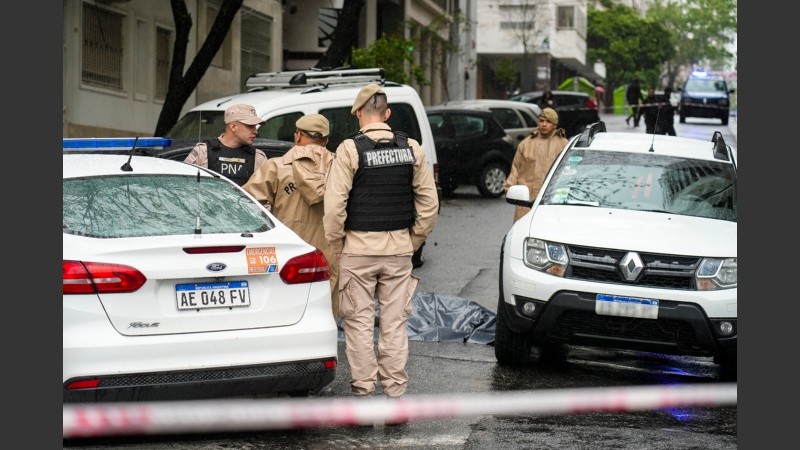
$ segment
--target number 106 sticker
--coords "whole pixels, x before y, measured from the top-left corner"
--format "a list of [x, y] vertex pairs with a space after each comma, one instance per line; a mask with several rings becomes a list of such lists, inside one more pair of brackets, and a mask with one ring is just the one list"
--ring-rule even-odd
[[274, 247], [262, 247], [258, 248], [246, 248], [246, 255], [248, 267], [248, 273], [252, 274], [265, 273], [274, 273], [278, 271], [278, 261]]

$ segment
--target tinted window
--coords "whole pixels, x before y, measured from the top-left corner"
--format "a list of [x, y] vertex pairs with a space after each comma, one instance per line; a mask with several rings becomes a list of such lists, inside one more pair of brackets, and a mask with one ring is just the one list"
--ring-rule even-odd
[[186, 113], [165, 136], [176, 139], [199, 140], [206, 137], [216, 137], [223, 133], [225, 128], [223, 111], [194, 111]]
[[204, 177], [198, 182], [197, 176], [157, 175], [113, 176], [67, 179], [63, 180], [63, 233], [103, 238], [114, 238], [194, 234], [199, 216], [202, 234], [256, 232], [263, 232], [275, 226], [260, 207], [235, 186], [224, 180]]
[[296, 121], [304, 114], [301, 112], [294, 112], [270, 118], [266, 123], [259, 127], [258, 132], [258, 136], [261, 138], [265, 138], [283, 140], [291, 142], [294, 142], [294, 134], [296, 130]]
[[560, 162], [543, 196], [543, 204], [567, 204], [635, 210], [644, 210], [733, 221], [737, 221], [737, 205], [736, 176], [731, 164], [711, 161], [685, 159], [665, 156], [636, 154], [620, 152], [596, 152], [584, 150], [573, 150], [568, 152]]
[[566, 106], [581, 106], [584, 104], [585, 98], [581, 96], [577, 95], [573, 95], [555, 94], [555, 99], [556, 105], [561, 107]]
[[523, 128], [524, 126], [518, 114], [514, 110], [507, 108], [490, 108], [494, 116], [504, 129], [519, 128]]
[[[319, 113], [325, 116], [330, 121], [331, 132], [329, 140], [328, 149], [334, 152], [340, 143], [351, 135], [359, 130], [358, 120], [355, 116], [351, 114], [351, 106], [345, 107], [320, 109]], [[408, 134], [409, 137], [414, 139], [423, 144], [421, 133], [415, 112], [411, 105], [403, 103], [390, 103], [391, 114], [389, 119], [386, 123], [395, 131], [402, 131]]]
[[456, 137], [474, 136], [481, 133], [485, 130], [486, 126], [483, 118], [477, 116], [457, 114], [451, 114], [450, 118]]

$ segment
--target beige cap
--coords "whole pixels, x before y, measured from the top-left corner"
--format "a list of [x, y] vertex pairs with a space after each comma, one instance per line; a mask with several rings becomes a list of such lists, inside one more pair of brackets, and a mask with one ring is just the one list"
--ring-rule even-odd
[[351, 110], [351, 114], [355, 115], [358, 110], [366, 104], [368, 100], [376, 94], [385, 94], [382, 88], [378, 85], [374, 83], [371, 83], [362, 88], [359, 92], [354, 102]]
[[544, 108], [540, 114], [540, 118], [544, 118], [555, 125], [558, 125], [558, 115], [556, 111], [554, 109], [550, 108]]
[[330, 132], [329, 129], [329, 122], [327, 118], [320, 114], [307, 114], [298, 119], [295, 124], [297, 128], [304, 131], [315, 138], [323, 138], [328, 136]]
[[224, 117], [224, 122], [227, 124], [236, 121], [249, 125], [256, 125], [264, 123], [265, 121], [258, 117], [255, 109], [253, 106], [246, 104], [237, 104], [231, 106], [225, 110]]

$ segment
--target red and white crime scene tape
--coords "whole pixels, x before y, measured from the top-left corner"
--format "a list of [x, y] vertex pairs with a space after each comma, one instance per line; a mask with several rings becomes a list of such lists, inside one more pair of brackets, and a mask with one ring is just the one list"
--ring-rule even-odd
[[311, 427], [368, 425], [487, 415], [553, 415], [596, 412], [625, 412], [641, 410], [736, 405], [738, 388], [735, 383], [696, 384], [684, 385], [563, 389], [450, 394], [432, 396], [410, 395], [395, 399], [380, 397], [365, 399], [345, 397], [291, 399], [287, 398], [150, 402], [65, 404], [63, 408], [63, 438], [69, 438], [153, 434], [198, 433], [307, 428]]

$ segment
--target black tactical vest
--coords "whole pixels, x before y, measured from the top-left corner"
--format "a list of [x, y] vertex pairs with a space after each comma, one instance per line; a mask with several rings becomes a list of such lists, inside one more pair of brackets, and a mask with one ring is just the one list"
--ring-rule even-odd
[[408, 145], [408, 138], [405, 133], [395, 132], [394, 140], [375, 141], [362, 134], [355, 135], [354, 139], [359, 156], [359, 166], [355, 174], [347, 205], [347, 217], [344, 228], [348, 230], [367, 231], [384, 231], [404, 229], [412, 227], [415, 221], [414, 193], [412, 184], [414, 157], [413, 149]]
[[230, 148], [222, 145], [219, 139], [204, 140], [207, 146], [208, 164], [208, 168], [217, 172], [223, 175], [240, 186], [244, 185], [255, 171], [255, 157], [256, 149], [248, 144], [238, 148]]

